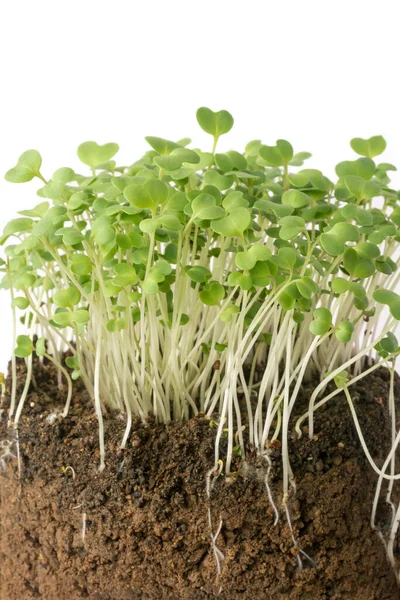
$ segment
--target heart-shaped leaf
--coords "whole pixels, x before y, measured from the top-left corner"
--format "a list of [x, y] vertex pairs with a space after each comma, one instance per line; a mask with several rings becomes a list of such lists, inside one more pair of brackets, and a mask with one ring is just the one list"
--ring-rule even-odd
[[118, 152], [119, 148], [118, 144], [114, 143], [107, 143], [103, 145], [100, 145], [93, 141], [88, 141], [79, 145], [77, 152], [78, 156], [82, 163], [86, 164], [93, 169], [109, 160]]
[[144, 138], [154, 150], [160, 154], [164, 156], [169, 156], [174, 149], [181, 148], [179, 144], [169, 140], [157, 137], [152, 136], [148, 136]]
[[367, 157], [372, 158], [383, 153], [386, 147], [386, 143], [385, 139], [381, 136], [373, 136], [368, 139], [357, 138], [353, 138], [350, 143], [351, 147], [358, 154]]
[[20, 233], [25, 232], [31, 230], [34, 222], [32, 219], [26, 217], [17, 218], [12, 220], [7, 223], [2, 233], [6, 236], [12, 235], [16, 233]]
[[343, 222], [335, 224], [329, 232], [321, 234], [320, 238], [323, 249], [331, 256], [338, 256], [343, 253], [347, 242], [354, 242], [359, 240], [360, 236], [359, 230], [354, 225]]
[[297, 208], [302, 208], [309, 205], [311, 201], [310, 197], [306, 194], [300, 191], [296, 190], [290, 190], [285, 192], [282, 196], [282, 204], [291, 206], [296, 209]]
[[207, 133], [211, 134], [217, 139], [222, 135], [227, 133], [232, 129], [234, 122], [232, 115], [227, 110], [222, 110], [215, 112], [205, 106], [198, 109], [196, 114], [197, 120], [201, 128]]
[[373, 181], [367, 181], [360, 177], [351, 175], [344, 177], [344, 182], [349, 192], [359, 200], [366, 199], [371, 199], [379, 194], [381, 190], [380, 186], [377, 182]]
[[185, 209], [186, 214], [192, 215], [192, 219], [193, 218], [205, 220], [218, 219], [225, 216], [225, 211], [221, 206], [217, 206], [215, 197], [213, 195], [206, 193], [201, 193], [195, 197], [191, 204], [187, 205]]
[[14, 351], [15, 356], [22, 358], [26, 358], [32, 354], [34, 347], [32, 341], [28, 336], [24, 335], [19, 335], [16, 340], [17, 346]]
[[396, 320], [400, 320], [400, 296], [394, 292], [390, 290], [378, 289], [373, 294], [373, 298], [377, 303], [388, 305], [392, 315]]
[[295, 281], [298, 290], [303, 297], [303, 298], [310, 299], [319, 292], [319, 287], [311, 277], [306, 276]]
[[374, 174], [376, 170], [376, 166], [373, 160], [369, 158], [360, 158], [354, 161], [344, 161], [338, 164], [335, 169], [338, 176], [342, 178], [346, 176], [350, 176], [354, 175], [362, 178], [366, 180], [371, 179]]
[[281, 227], [279, 233], [279, 237], [283, 240], [289, 241], [295, 237], [300, 233], [305, 230], [305, 222], [303, 218], [295, 216], [287, 216], [280, 219], [278, 223]]
[[250, 290], [253, 284], [252, 281], [251, 276], [245, 273], [233, 272], [229, 274], [227, 282], [229, 287], [234, 287], [239, 286], [243, 290]]
[[282, 139], [276, 141], [276, 146], [270, 146], [264, 145], [260, 147], [259, 152], [260, 156], [270, 164], [274, 166], [281, 166], [288, 165], [293, 156], [293, 148], [291, 144], [287, 141]]
[[173, 149], [169, 156], [157, 156], [153, 158], [153, 162], [158, 166], [168, 171], [175, 171], [181, 168], [183, 163], [188, 163], [195, 164], [200, 162], [200, 156], [194, 151], [184, 148], [178, 148]]
[[313, 314], [314, 320], [310, 323], [309, 328], [310, 332], [314, 335], [323, 335], [328, 332], [331, 326], [332, 322], [332, 315], [328, 308], [320, 307], [315, 310]]
[[342, 321], [335, 327], [335, 335], [338, 340], [343, 343], [347, 343], [351, 340], [354, 330], [354, 326], [352, 322], [348, 321]]
[[45, 339], [43, 336], [36, 341], [35, 351], [38, 357], [39, 356], [44, 356], [46, 352], [46, 344]]
[[372, 225], [373, 221], [373, 217], [371, 213], [361, 207], [354, 204], [349, 204], [341, 209], [341, 214], [347, 219], [351, 219], [356, 221], [360, 225], [366, 225], [364, 226]]
[[218, 305], [222, 301], [225, 296], [225, 290], [223, 286], [219, 283], [215, 281], [210, 281], [200, 292], [199, 296], [201, 301], [206, 305], [210, 306], [214, 306]]
[[205, 267], [198, 265], [194, 265], [196, 266], [190, 267], [190, 266], [185, 268], [186, 273], [191, 280], [197, 283], [206, 283], [211, 277], [211, 272]]
[[357, 282], [353, 282], [340, 277], [336, 277], [331, 281], [331, 286], [334, 292], [340, 294], [347, 293], [345, 292], [350, 291], [356, 298], [363, 299], [366, 295], [365, 289], [361, 284]]
[[72, 308], [81, 301], [81, 295], [78, 289], [74, 287], [69, 287], [69, 288], [55, 292], [53, 296], [53, 302], [58, 306], [64, 308]]
[[112, 280], [113, 285], [119, 287], [123, 287], [136, 284], [138, 281], [138, 277], [136, 271], [132, 265], [125, 263], [120, 263], [114, 266], [115, 277]]
[[5, 173], [5, 179], [10, 182], [17, 183], [29, 182], [35, 177], [39, 177], [42, 160], [41, 156], [37, 150], [28, 150], [21, 155], [18, 160], [17, 165]]
[[292, 248], [288, 247], [284, 247], [279, 249], [278, 254], [272, 257], [271, 260], [273, 263], [282, 269], [290, 271], [295, 267], [297, 260], [297, 255], [296, 251]]
[[308, 152], [304, 151], [295, 154], [290, 161], [289, 165], [298, 167], [303, 165], [304, 160], [308, 160], [306, 159], [311, 158], [312, 154]]
[[228, 213], [236, 208], [241, 207], [247, 208], [249, 206], [249, 202], [243, 196], [243, 192], [237, 191], [230, 191], [226, 196], [222, 202], [222, 206], [226, 209]]
[[218, 220], [211, 220], [211, 227], [214, 232], [227, 237], [236, 236], [240, 237], [249, 226], [251, 221], [251, 216], [249, 210], [243, 207], [238, 207], [231, 211], [229, 215]]

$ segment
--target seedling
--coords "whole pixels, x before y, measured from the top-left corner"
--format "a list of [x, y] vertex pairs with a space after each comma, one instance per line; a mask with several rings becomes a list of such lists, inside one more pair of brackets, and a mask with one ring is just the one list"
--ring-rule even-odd
[[[141, 159], [127, 166], [116, 166], [117, 143], [84, 142], [77, 151], [84, 168], [82, 175], [65, 166], [46, 178], [42, 173], [42, 158], [36, 150], [26, 151], [6, 174], [6, 180], [18, 183], [38, 179], [40, 201], [6, 224], [0, 243], [4, 248], [1, 288], [10, 289], [15, 346], [9, 422], [17, 428], [31, 382], [33, 354], [54, 362], [68, 385], [64, 416], [68, 416], [73, 380], [81, 378], [92, 398], [99, 423], [100, 469], [106, 465], [102, 412], [105, 404], [126, 414], [126, 429], [120, 446], [126, 447], [134, 415], [145, 420], [151, 412], [160, 423], [186, 419], [203, 412], [215, 429], [215, 463], [207, 477], [207, 494], [222, 467], [228, 475], [239, 460], [246, 460], [243, 427], [249, 444], [266, 460], [265, 486], [277, 519], [284, 513], [290, 524], [290, 489], [296, 493], [289, 457], [291, 421], [302, 382], [314, 372], [325, 374], [311, 396], [308, 411], [296, 424], [297, 435], [302, 435], [302, 424], [307, 418], [309, 435], [314, 438], [314, 412], [337, 393], [344, 392], [364, 450], [370, 459], [348, 388], [381, 365], [388, 364], [392, 374], [389, 407], [392, 420], [392, 448], [382, 469], [372, 464], [381, 481], [396, 481], [394, 455], [400, 440], [396, 425], [393, 385], [395, 362], [400, 350], [394, 333], [400, 317], [399, 275], [396, 262], [400, 238], [399, 192], [391, 188], [389, 174], [396, 167], [375, 161], [387, 145], [381, 136], [353, 139], [350, 146], [360, 157], [338, 163], [334, 182], [317, 169], [303, 167], [309, 152], [295, 152], [289, 142], [281, 139], [267, 145], [253, 139], [243, 151], [216, 152], [221, 139], [234, 125], [230, 113], [202, 108], [196, 113], [199, 125], [211, 138], [211, 152], [189, 147], [190, 139], [172, 141], [156, 137], [145, 138], [150, 147]], [[279, 438], [283, 472], [283, 506], [275, 505], [269, 483], [271, 464], [269, 443]], [[27, 378], [21, 397], [17, 398], [16, 357], [27, 362]], [[340, 387], [319, 401], [319, 395], [333, 379]], [[222, 559], [218, 550], [210, 521], [211, 536], [218, 568]], [[392, 532], [400, 510], [388, 494], [393, 510]], [[18, 317], [24, 322], [25, 333], [16, 337]], [[220, 440], [227, 435], [227, 450], [221, 458]], [[64, 367], [63, 353], [68, 350], [69, 356]]]

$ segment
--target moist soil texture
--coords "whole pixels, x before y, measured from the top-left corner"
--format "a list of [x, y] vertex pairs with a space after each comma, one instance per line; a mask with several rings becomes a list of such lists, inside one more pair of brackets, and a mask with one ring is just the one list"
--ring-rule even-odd
[[[119, 449], [126, 423], [122, 415], [105, 413], [106, 468], [99, 472], [98, 427], [93, 405], [80, 383], [76, 385], [69, 415], [64, 420], [60, 415], [65, 399], [65, 389], [59, 390], [53, 364], [34, 362], [35, 385], [30, 389], [17, 435], [7, 425], [8, 395], [3, 400], [0, 428], [1, 452], [1, 600], [83, 600], [200, 600], [209, 598], [265, 600], [394, 600], [400, 597], [398, 586], [377, 532], [369, 527], [376, 480], [362, 450], [345, 398], [338, 395], [315, 413], [315, 437], [310, 441], [305, 421], [301, 440], [293, 433], [291, 441], [291, 463], [297, 487], [289, 502], [293, 537], [282, 505], [280, 443], [271, 445], [270, 491], [280, 511], [278, 524], [264, 484], [268, 465], [248, 447], [245, 462], [237, 455], [231, 476], [219, 475], [207, 500], [206, 475], [214, 463], [215, 427], [202, 414], [185, 423], [158, 424], [150, 417], [147, 423], [134, 421], [126, 449]], [[382, 465], [390, 444], [390, 421], [387, 408], [389, 372], [382, 368], [350, 388], [361, 426], [375, 463]], [[296, 411], [302, 415], [317, 381], [304, 384]], [[390, 514], [382, 499], [378, 512], [383, 536]], [[220, 575], [213, 549], [208, 515], [210, 510], [213, 536], [220, 530], [215, 542], [220, 563]], [[18, 391], [24, 386], [25, 361], [18, 360]], [[396, 377], [395, 393], [398, 399], [400, 387]]]

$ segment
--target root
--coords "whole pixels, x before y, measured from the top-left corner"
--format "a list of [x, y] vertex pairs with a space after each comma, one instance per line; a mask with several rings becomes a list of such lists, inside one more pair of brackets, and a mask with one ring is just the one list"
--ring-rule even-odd
[[275, 515], [274, 526], [278, 525], [279, 519], [279, 512], [277, 507], [273, 499], [272, 492], [269, 483], [270, 472], [272, 467], [272, 463], [269, 457], [268, 452], [263, 454], [263, 457], [266, 461], [268, 465], [266, 474], [264, 478], [264, 482], [267, 492], [268, 497], [270, 504], [274, 511]]
[[211, 497], [211, 493], [217, 479], [222, 472], [223, 464], [222, 460], [219, 460], [217, 467], [214, 467], [207, 472], [206, 477], [206, 495], [208, 502], [208, 507], [207, 511], [208, 515], [208, 522], [210, 531], [211, 545], [216, 565], [217, 574], [218, 578], [222, 572], [222, 562], [224, 561], [225, 557], [221, 550], [217, 546], [217, 539], [221, 532], [223, 521], [221, 518], [217, 529], [214, 534], [210, 503]]

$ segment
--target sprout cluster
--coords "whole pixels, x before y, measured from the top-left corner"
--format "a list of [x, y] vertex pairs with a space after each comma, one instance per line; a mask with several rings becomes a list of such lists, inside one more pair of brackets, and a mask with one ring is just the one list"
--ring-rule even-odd
[[[69, 372], [60, 364], [66, 348], [73, 354], [66, 361], [74, 379], [81, 377], [94, 401], [99, 422], [101, 463], [104, 467], [102, 408], [107, 405], [125, 412], [128, 421], [122, 445], [127, 443], [133, 414], [145, 418], [151, 412], [162, 422], [187, 419], [201, 411], [217, 422], [215, 464], [220, 464], [220, 439], [227, 434], [227, 454], [222, 458], [228, 474], [235, 452], [246, 458], [242, 429], [246, 426], [249, 440], [267, 460], [269, 442], [281, 437], [285, 503], [292, 478], [288, 449], [289, 422], [302, 381], [313, 372], [321, 373], [321, 382], [310, 400], [310, 409], [295, 426], [301, 436], [301, 423], [308, 417], [309, 433], [312, 438], [314, 411], [332, 395], [317, 402], [318, 396], [331, 379], [344, 388], [384, 362], [392, 366], [400, 348], [393, 332], [400, 317], [400, 297], [395, 291], [400, 278], [396, 263], [400, 238], [400, 194], [390, 187], [389, 173], [395, 166], [374, 160], [387, 146], [382, 136], [352, 139], [351, 147], [359, 157], [338, 163], [334, 182], [319, 170], [302, 167], [310, 153], [295, 153], [289, 141], [281, 140], [270, 146], [253, 139], [243, 151], [215, 152], [219, 137], [232, 129], [233, 119], [229, 112], [199, 108], [197, 122], [213, 139], [211, 153], [189, 148], [189, 138], [176, 142], [156, 137], [145, 138], [151, 149], [133, 165], [117, 166], [114, 159], [119, 145], [85, 142], [78, 147], [78, 157], [89, 170], [83, 176], [66, 167], [56, 170], [48, 181], [41, 175], [41, 155], [35, 150], [26, 151], [6, 176], [7, 181], [21, 183], [38, 177], [40, 202], [7, 224], [0, 242], [4, 247], [2, 287], [11, 289], [14, 324], [21, 312], [26, 334], [16, 337], [15, 356], [25, 358], [28, 365], [27, 383], [20, 399], [13, 385], [10, 416], [16, 426], [27, 394], [32, 370], [32, 353], [52, 359], [68, 381], [67, 415], [72, 390]], [[394, 478], [394, 449], [391, 464], [390, 485]], [[394, 401], [390, 408], [394, 420]]]

